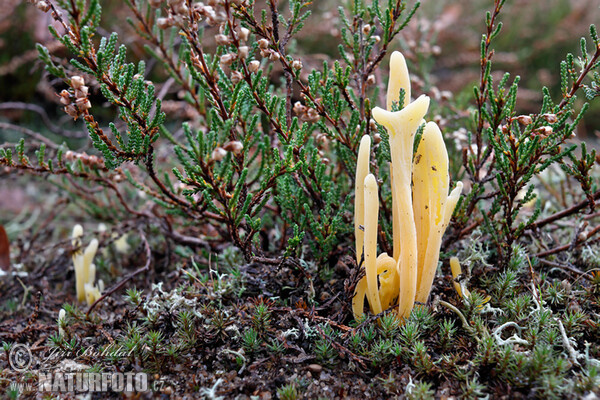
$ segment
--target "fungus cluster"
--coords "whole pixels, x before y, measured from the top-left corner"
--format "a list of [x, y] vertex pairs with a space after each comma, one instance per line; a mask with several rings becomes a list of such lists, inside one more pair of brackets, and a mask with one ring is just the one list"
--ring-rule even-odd
[[79, 224], [74, 227], [72, 234], [72, 245], [76, 250], [72, 256], [75, 271], [77, 299], [80, 302], [86, 301], [89, 306], [101, 297], [101, 293], [104, 285], [101, 279], [98, 281], [98, 285], [94, 285], [96, 272], [96, 267], [92, 262], [98, 248], [98, 240], [93, 238], [83, 252], [81, 249], [81, 238], [83, 234], [83, 227]]
[[[387, 94], [387, 110], [377, 107], [372, 110], [373, 118], [388, 131], [391, 160], [390, 167], [392, 202], [393, 256], [383, 253], [377, 256], [377, 243], [379, 202], [377, 181], [374, 175], [369, 173], [370, 137], [366, 135], [361, 139], [357, 163], [355, 187], [355, 230], [357, 263], [364, 259], [365, 276], [358, 282], [352, 304], [355, 318], [359, 318], [363, 313], [365, 295], [372, 313], [377, 314], [397, 304], [399, 317], [405, 318], [410, 314], [415, 301], [425, 303], [429, 295], [438, 263], [442, 236], [446, 229], [462, 190], [462, 183], [458, 182], [449, 195], [448, 155], [440, 129], [434, 122], [426, 123], [416, 153], [413, 154], [415, 133], [422, 124], [429, 105], [429, 97], [424, 95], [410, 103], [410, 81], [405, 59], [401, 53], [393, 52], [390, 62], [390, 76]], [[392, 111], [393, 105], [399, 101], [402, 89], [405, 95], [401, 111]]]

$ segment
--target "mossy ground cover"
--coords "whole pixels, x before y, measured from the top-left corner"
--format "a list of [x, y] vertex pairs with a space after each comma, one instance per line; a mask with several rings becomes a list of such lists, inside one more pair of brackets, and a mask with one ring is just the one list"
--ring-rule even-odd
[[[533, 265], [522, 249], [517, 249], [510, 265], [503, 272], [493, 265], [474, 264], [466, 284], [472, 296], [461, 300], [452, 285], [452, 278], [446, 265], [435, 281], [431, 304], [416, 306], [408, 320], [401, 323], [392, 312], [355, 322], [349, 307], [354, 264], [349, 257], [343, 258], [325, 273], [311, 265], [245, 263], [233, 249], [226, 249], [223, 255], [209, 259], [195, 256], [193, 261], [157, 245], [152, 252], [151, 271], [135, 277], [126, 288], [105, 300], [88, 314], [88, 307], [75, 301], [74, 280], [68, 255], [28, 265], [28, 275], [2, 281], [2, 316], [1, 333], [6, 352], [16, 343], [27, 343], [32, 348], [33, 362], [29, 376], [12, 370], [6, 357], [2, 357], [2, 389], [6, 397], [18, 397], [11, 383], [36, 383], [36, 370], [49, 367], [55, 371], [64, 370], [66, 360], [87, 371], [148, 371], [159, 392], [147, 393], [143, 397], [165, 395], [214, 398], [378, 398], [441, 398], [453, 396], [463, 398], [528, 398], [533, 397], [580, 398], [598, 393], [599, 323], [600, 276], [592, 271], [590, 280], [574, 271]], [[131, 236], [131, 254], [121, 255], [109, 244], [97, 257], [104, 268], [122, 270], [124, 274], [137, 268], [145, 255], [142, 242]], [[66, 310], [63, 336], [58, 335], [57, 318], [60, 307]], [[25, 398], [38, 396], [34, 393], [21, 393]]]

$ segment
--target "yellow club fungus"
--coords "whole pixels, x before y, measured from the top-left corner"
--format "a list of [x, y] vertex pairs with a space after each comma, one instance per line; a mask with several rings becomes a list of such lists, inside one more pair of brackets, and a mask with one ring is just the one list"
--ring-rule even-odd
[[[368, 300], [371, 312], [376, 314], [398, 304], [398, 315], [405, 318], [410, 314], [415, 301], [426, 302], [429, 295], [438, 262], [442, 236], [447, 227], [462, 190], [462, 184], [458, 183], [453, 191], [448, 195], [449, 186], [448, 157], [441, 133], [436, 124], [431, 122], [426, 125], [417, 152], [413, 158], [414, 137], [429, 107], [429, 97], [421, 96], [414, 101], [410, 101], [410, 81], [405, 60], [401, 53], [393, 52], [390, 62], [390, 78], [388, 86], [387, 111], [377, 107], [372, 110], [373, 118], [389, 132], [391, 162], [390, 168], [392, 200], [393, 258], [384, 253], [377, 256], [377, 232], [379, 204], [376, 179], [369, 171], [370, 138], [363, 137], [359, 149], [356, 174], [355, 195], [355, 230], [357, 262], [364, 260], [365, 276], [357, 285], [352, 305], [355, 319], [363, 315], [364, 297]], [[399, 101], [400, 90], [404, 90], [403, 108], [399, 111], [391, 111], [393, 104]]]
[[74, 227], [72, 235], [72, 244], [77, 250], [73, 253], [72, 258], [75, 271], [77, 300], [81, 302], [86, 301], [88, 305], [93, 304], [101, 296], [99, 287], [94, 285], [96, 272], [96, 268], [92, 261], [98, 249], [98, 240], [93, 238], [83, 252], [80, 250], [81, 244], [81, 237], [83, 234], [83, 227], [79, 224]]

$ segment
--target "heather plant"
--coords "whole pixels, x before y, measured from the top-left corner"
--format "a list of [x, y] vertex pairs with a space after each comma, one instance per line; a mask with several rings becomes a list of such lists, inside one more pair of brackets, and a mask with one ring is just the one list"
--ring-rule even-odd
[[[125, 213], [157, 221], [171, 238], [183, 243], [205, 245], [203, 240], [182, 233], [165, 220], [169, 214], [181, 217], [177, 226], [211, 224], [214, 234], [232, 242], [248, 260], [276, 260], [264, 254], [301, 257], [304, 253], [324, 262], [339, 254], [339, 244], [350, 232], [348, 213], [351, 207], [351, 186], [360, 138], [364, 135], [375, 137], [376, 173], [390, 156], [387, 133], [371, 119], [372, 95], [378, 88], [374, 73], [397, 34], [407, 25], [419, 4], [407, 11], [405, 1], [367, 4], [356, 0], [348, 10], [340, 8], [340, 60], [307, 70], [300, 54], [294, 54], [295, 38], [310, 14], [308, 1], [290, 1], [286, 11], [271, 1], [265, 10], [252, 3], [233, 1], [204, 3], [170, 2], [126, 2], [131, 14], [129, 22], [144, 43], [147, 53], [159, 63], [149, 72], [144, 61], [128, 62], [128, 50], [115, 33], [100, 37], [97, 31], [101, 20], [101, 2], [34, 2], [55, 20], [50, 32], [72, 53], [67, 65], [40, 44], [38, 50], [47, 70], [63, 83], [55, 86], [65, 112], [75, 119], [81, 118], [99, 155], [76, 154], [54, 144], [55, 160], [46, 160], [47, 144], [36, 151], [38, 165], [30, 163], [23, 142], [13, 152], [3, 148], [2, 163], [12, 168], [57, 175], [67, 174], [98, 183], [112, 191]], [[503, 264], [509, 260], [512, 246], [524, 235], [593, 205], [598, 193], [590, 175], [595, 155], [583, 145], [580, 154], [568, 143], [588, 106], [575, 107], [579, 91], [590, 101], [598, 94], [598, 36], [593, 25], [590, 33], [595, 50], [590, 54], [585, 38], [581, 42], [581, 57], [567, 56], [560, 66], [562, 98], [556, 103], [546, 89], [538, 114], [515, 115], [519, 77], [511, 82], [508, 74], [496, 83], [492, 77], [493, 42], [503, 26], [496, 21], [504, 2], [498, 1], [486, 18], [487, 27], [481, 43], [481, 78], [476, 90], [473, 120], [464, 122], [470, 135], [462, 150], [463, 168], [455, 179], [466, 180], [472, 186], [458, 209], [447, 243], [467, 236], [481, 225], [495, 244], [494, 253]], [[522, 212], [536, 197], [531, 180], [556, 163], [579, 184], [585, 197], [572, 207], [541, 219], [539, 202], [532, 212]], [[180, 87], [178, 94], [190, 117], [168, 120], [162, 106], [169, 88], [158, 92], [149, 77]], [[155, 216], [135, 210], [120, 181], [125, 180], [164, 208]], [[103, 129], [97, 119], [92, 94], [101, 96], [115, 109], [116, 119]], [[391, 194], [382, 187], [382, 220], [391, 221]], [[381, 248], [390, 252], [391, 225], [383, 221]], [[573, 244], [579, 247], [585, 240], [577, 240]], [[389, 178], [382, 169], [381, 180]]]
[[[582, 124], [600, 94], [600, 40], [593, 24], [575, 52], [547, 66], [559, 72], [558, 90], [544, 86], [532, 113], [531, 96], [523, 113], [521, 78], [504, 72], [495, 47], [502, 39], [505, 1], [495, 0], [485, 17], [479, 51], [478, 77], [470, 94], [441, 92], [436, 86], [437, 39], [418, 16], [420, 4], [400, 0], [344, 1], [334, 13], [309, 0], [207, 0], [127, 0], [121, 4], [130, 26], [112, 28], [102, 10], [115, 4], [98, 0], [37, 0], [31, 2], [51, 19], [50, 32], [57, 44], [37, 46], [44, 87], [67, 120], [51, 121], [53, 136], [36, 133], [33, 126], [0, 123], [1, 132], [15, 131], [27, 137], [0, 145], [1, 175], [37, 175], [52, 183], [79, 215], [114, 226], [115, 232], [92, 232], [99, 245], [95, 274], [114, 285], [93, 296], [87, 311], [61, 301], [50, 315], [52, 328], [39, 328], [35, 322], [58, 294], [74, 292], [73, 285], [48, 285], [56, 281], [75, 281], [68, 268], [80, 249], [64, 235], [49, 249], [58, 253], [49, 261], [34, 254], [41, 230], [17, 243], [18, 262], [6, 271], [15, 277], [0, 312], [23, 319], [20, 332], [0, 332], [8, 355], [12, 344], [55, 328], [61, 333], [49, 336], [48, 347], [76, 353], [89, 344], [102, 347], [116, 343], [132, 351], [127, 358], [95, 359], [94, 370], [147, 370], [170, 377], [169, 385], [208, 396], [261, 395], [263, 387], [282, 398], [303, 396], [352, 397], [403, 393], [410, 398], [587, 395], [598, 388], [600, 278], [596, 202], [600, 198], [594, 141], [580, 138]], [[451, 188], [459, 188], [444, 208], [443, 229], [435, 235], [427, 260], [426, 289], [398, 313], [398, 287], [407, 283], [400, 273], [389, 291], [381, 274], [399, 266], [403, 221], [394, 212], [398, 195], [423, 206], [431, 185], [415, 182], [418, 178], [444, 181], [436, 192], [445, 202]], [[428, 127], [417, 119], [404, 148], [403, 164], [424, 167], [403, 177], [402, 191], [394, 192], [396, 140], [377, 112], [402, 113], [422, 95], [432, 99], [426, 118], [436, 122]], [[369, 174], [368, 190], [379, 207], [354, 225], [354, 207], [360, 204], [355, 172], [360, 164]], [[388, 61], [395, 49], [402, 49], [412, 76], [402, 84], [388, 79]], [[11, 240], [35, 224], [19, 216], [6, 226]], [[333, 46], [306, 30], [322, 23], [332, 29]], [[436, 123], [436, 148], [448, 148], [434, 155], [426, 144]], [[364, 255], [393, 254], [378, 265]], [[442, 179], [425, 168], [443, 164]], [[413, 243], [427, 255], [428, 239]], [[53, 212], [42, 224], [62, 223]], [[385, 295], [385, 306], [376, 308], [378, 292]], [[370, 312], [366, 312], [363, 299], [368, 285]], [[417, 215], [409, 221], [423, 234]], [[384, 103], [388, 87], [387, 111], [374, 109]], [[118, 293], [133, 280], [137, 288]], [[29, 107], [49, 119], [55, 115]], [[369, 234], [369, 250], [360, 238]]]
[[[307, 1], [290, 1], [288, 13], [281, 14], [273, 2], [268, 10], [254, 10], [254, 4], [235, 2], [194, 3], [178, 2], [126, 2], [132, 14], [131, 22], [149, 54], [158, 61], [170, 84], [180, 85], [180, 94], [194, 117], [175, 126], [167, 122], [162, 106], [164, 93], [157, 93], [154, 84], [148, 81], [145, 61], [127, 63], [127, 47], [119, 44], [117, 33], [97, 39], [102, 7], [98, 1], [84, 2], [36, 2], [37, 8], [50, 13], [59, 27], [51, 27], [52, 34], [71, 52], [70, 64], [61, 63], [44, 46], [37, 46], [47, 70], [68, 86], [59, 93], [66, 114], [84, 121], [93, 144], [103, 157], [82, 155], [83, 163], [70, 164], [81, 155], [58, 151], [56, 165], [44, 161], [45, 148], [38, 150], [40, 165], [33, 168], [26, 159], [22, 145], [16, 150], [19, 157], [13, 164], [12, 153], [3, 158], [4, 163], [52, 174], [69, 174], [95, 180], [113, 190], [125, 211], [139, 216], [113, 182], [126, 178], [134, 187], [152, 197], [167, 213], [181, 216], [185, 224], [211, 223], [220, 237], [233, 241], [247, 259], [259, 259], [264, 249], [290, 255], [300, 255], [305, 234], [315, 258], [327, 261], [341, 238], [349, 232], [345, 214], [349, 207], [350, 174], [361, 134], [373, 130], [367, 88], [374, 85], [372, 73], [385, 54], [387, 47], [413, 13], [403, 13], [406, 5], [399, 1], [386, 11], [378, 4], [368, 7], [357, 1], [353, 24], [344, 18], [342, 29], [345, 47], [342, 53], [348, 62], [352, 51], [355, 61], [304, 71], [302, 60], [287, 51], [309, 14]], [[104, 130], [96, 119], [82, 75], [94, 80], [94, 90], [117, 110], [117, 119]], [[158, 149], [173, 155], [176, 162], [157, 163]], [[271, 238], [259, 239], [259, 233], [269, 229], [280, 230], [276, 241]], [[172, 232], [168, 234], [184, 242], [198, 244], [202, 241]], [[280, 85], [273, 86], [276, 69], [284, 74]], [[131, 163], [143, 171], [123, 168], [123, 163]], [[277, 212], [265, 212], [265, 208], [277, 208]]]

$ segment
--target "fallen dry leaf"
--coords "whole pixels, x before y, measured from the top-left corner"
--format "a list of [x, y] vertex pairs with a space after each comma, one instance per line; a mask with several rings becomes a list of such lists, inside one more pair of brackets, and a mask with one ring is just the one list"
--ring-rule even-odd
[[5, 230], [3, 225], [0, 224], [0, 268], [6, 271], [10, 268], [10, 249], [8, 237]]

